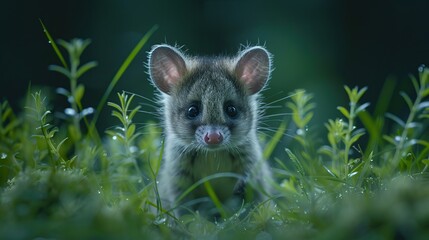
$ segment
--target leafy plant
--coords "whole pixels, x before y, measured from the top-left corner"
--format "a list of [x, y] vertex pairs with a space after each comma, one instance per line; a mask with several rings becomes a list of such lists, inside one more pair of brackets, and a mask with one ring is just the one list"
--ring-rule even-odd
[[0, 185], [4, 185], [9, 178], [13, 177], [16, 173], [20, 171], [22, 167], [16, 160], [14, 154], [14, 150], [19, 147], [19, 142], [14, 136], [21, 122], [15, 115], [12, 109], [7, 101], [3, 101], [5, 102], [0, 102], [0, 158], [1, 162], [0, 167]]
[[[45, 145], [41, 145], [39, 150], [42, 156], [46, 154], [48, 155], [49, 165], [54, 172], [59, 168], [65, 168], [70, 167], [70, 164], [74, 161], [68, 161], [63, 158], [60, 153], [60, 149], [62, 145], [68, 138], [63, 139], [57, 146], [54, 142], [54, 136], [59, 130], [58, 128], [49, 123], [48, 119], [52, 111], [46, 109], [46, 105], [45, 98], [41, 96], [41, 91], [31, 94], [34, 101], [34, 106], [28, 108], [32, 114], [30, 115], [38, 125], [36, 129], [39, 133], [34, 135], [33, 136], [43, 141]], [[45, 159], [41, 156], [41, 160]]]
[[120, 105], [108, 101], [108, 105], [113, 108], [112, 115], [118, 119], [121, 123], [121, 126], [114, 127], [114, 130], [107, 130], [106, 132], [112, 139], [111, 147], [115, 149], [107, 151], [111, 154], [109, 163], [110, 163], [109, 169], [110, 177], [114, 179], [111, 182], [118, 187], [113, 190], [119, 194], [125, 194], [125, 195], [138, 192], [136, 188], [139, 184], [142, 189], [147, 177], [145, 177], [138, 162], [138, 157], [145, 151], [136, 147], [136, 138], [142, 133], [136, 133], [136, 125], [132, 122], [135, 115], [140, 108], [140, 105], [130, 110], [130, 105], [135, 95], [130, 96], [123, 93], [118, 95]]
[[350, 154], [353, 146], [365, 133], [365, 129], [358, 129], [355, 125], [356, 117], [369, 106], [369, 103], [365, 103], [361, 105], [358, 105], [359, 99], [363, 96], [367, 89], [363, 88], [359, 90], [357, 87], [351, 89], [345, 85], [345, 89], [348, 95], [350, 102], [350, 108], [348, 109], [340, 106], [338, 109], [348, 121], [346, 122], [341, 119], [329, 120], [327, 124], [325, 125], [328, 130], [328, 139], [330, 146], [323, 146], [320, 151], [332, 159], [332, 164], [331, 168], [326, 168], [327, 170], [333, 177], [345, 180], [356, 175], [359, 166], [360, 159], [356, 158], [350, 159]]
[[[429, 69], [420, 66], [419, 71], [419, 79], [417, 80], [414, 76], [410, 76], [411, 80], [413, 84], [416, 96], [414, 102], [407, 93], [403, 92], [400, 93], [408, 107], [409, 111], [409, 115], [405, 121], [392, 114], [386, 114], [386, 116], [398, 124], [400, 128], [398, 132], [394, 137], [386, 135], [383, 136], [384, 139], [393, 145], [395, 150], [389, 161], [384, 162], [388, 167], [385, 174], [391, 175], [396, 168], [400, 167], [401, 170], [405, 170], [410, 174], [412, 174], [412, 168], [416, 167], [420, 171], [423, 160], [426, 167], [427, 165], [427, 154], [429, 150], [429, 142], [424, 139], [418, 139], [423, 132], [425, 125], [417, 120], [423, 120], [428, 118], [427, 114], [429, 106], [429, 101], [426, 100], [429, 95]], [[415, 158], [412, 153], [412, 148], [416, 145], [421, 145], [425, 149]]]
[[[107, 129], [104, 134], [98, 134], [95, 127], [99, 113], [107, 101], [107, 97], [130, 63], [156, 28], [151, 29], [140, 41], [121, 66], [95, 109], [82, 106], [85, 88], [80, 81], [82, 75], [96, 66], [96, 61], [80, 65], [80, 58], [89, 44], [89, 40], [74, 39], [69, 42], [61, 40], [57, 44], [67, 51], [68, 62], [44, 26], [45, 32], [62, 65], [51, 65], [51, 70], [61, 73], [70, 83], [70, 88], [57, 91], [68, 98], [70, 106], [65, 110], [66, 120], [54, 116], [47, 92], [28, 90], [24, 114], [16, 114], [6, 101], [0, 103], [0, 222], [0, 237], [7, 239], [62, 238], [157, 238], [210, 238], [233, 239], [239, 238], [276, 239], [284, 238], [299, 239], [381, 239], [407, 239], [428, 237], [429, 212], [427, 206], [429, 199], [428, 177], [429, 155], [428, 123], [429, 115], [429, 68], [420, 67], [418, 77], [410, 76], [414, 90], [414, 94], [400, 93], [409, 111], [405, 118], [387, 112], [389, 102], [394, 93], [394, 83], [387, 80], [373, 113], [368, 111], [369, 103], [361, 103], [367, 88], [344, 87], [349, 100], [347, 106], [337, 107], [342, 117], [328, 120], [325, 124], [315, 123], [313, 117], [316, 113], [312, 94], [301, 89], [294, 91], [286, 104], [291, 120], [289, 124], [283, 121], [271, 137], [266, 139], [264, 158], [277, 163], [273, 169], [276, 179], [273, 186], [277, 191], [270, 199], [249, 210], [246, 206], [230, 216], [224, 213], [222, 219], [214, 223], [193, 212], [173, 221], [167, 221], [168, 209], [162, 209], [157, 191], [157, 175], [163, 156], [162, 130], [156, 123], [137, 123], [135, 117], [143, 112], [134, 103], [136, 94], [119, 93], [117, 102], [107, 103], [119, 125]], [[219, 177], [240, 177], [233, 174], [223, 173], [206, 177], [193, 185], [180, 199], [201, 184], [210, 190], [209, 180]], [[283, 142], [286, 131], [290, 138], [285, 149]], [[327, 132], [317, 131], [318, 127], [325, 127]], [[284, 152], [278, 154], [274, 149], [283, 148]], [[212, 192], [210, 197], [216, 201], [216, 194]], [[93, 119], [88, 117], [93, 110]]]
[[63, 66], [53, 65], [49, 67], [50, 70], [58, 72], [65, 76], [70, 81], [70, 91], [66, 89], [62, 88], [57, 89], [57, 93], [64, 95], [67, 99], [71, 106], [70, 108], [65, 108], [64, 114], [71, 119], [72, 123], [69, 127], [69, 136], [75, 140], [74, 142], [79, 142], [82, 137], [80, 122], [83, 118], [88, 127], [89, 123], [85, 116], [94, 113], [93, 107], [83, 108], [81, 101], [84, 95], [85, 89], [84, 85], [77, 83], [79, 78], [88, 71], [96, 67], [97, 63], [93, 61], [80, 65], [80, 58], [83, 52], [90, 43], [90, 40], [72, 39], [69, 43], [63, 40], [59, 40], [58, 43], [68, 52], [70, 67], [67, 65]]

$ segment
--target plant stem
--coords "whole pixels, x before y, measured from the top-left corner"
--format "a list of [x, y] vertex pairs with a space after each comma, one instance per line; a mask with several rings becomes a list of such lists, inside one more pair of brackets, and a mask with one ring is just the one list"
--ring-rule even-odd
[[351, 101], [350, 104], [350, 115], [348, 125], [348, 129], [346, 133], [345, 140], [345, 145], [344, 164], [344, 179], [346, 179], [348, 177], [349, 173], [349, 155], [351, 144], [350, 139], [351, 141], [351, 134], [353, 130], [355, 114], [356, 105], [357, 103], [353, 101]]
[[410, 108], [410, 113], [404, 126], [404, 129], [402, 133], [398, 144], [396, 147], [395, 153], [391, 162], [390, 166], [389, 175], [399, 163], [401, 159], [407, 139], [407, 137], [409, 133], [410, 125], [414, 120], [416, 114], [418, 110], [418, 107], [423, 99], [423, 92], [425, 91], [425, 87], [421, 84], [418, 92], [417, 93], [416, 99], [411, 109]]

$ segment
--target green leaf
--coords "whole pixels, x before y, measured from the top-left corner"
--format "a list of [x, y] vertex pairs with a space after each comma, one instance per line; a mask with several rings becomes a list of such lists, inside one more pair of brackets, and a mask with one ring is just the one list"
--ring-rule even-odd
[[99, 64], [95, 61], [90, 61], [92, 62], [89, 62], [83, 65], [78, 69], [76, 73], [76, 77], [78, 78], [91, 69], [97, 66]]
[[292, 116], [292, 119], [295, 124], [300, 127], [302, 127], [301, 120], [300, 116], [298, 112], [294, 112]]
[[407, 140], [404, 145], [405, 148], [411, 147], [417, 144], [418, 142], [418, 140], [414, 139], [407, 139]]
[[128, 56], [123, 63], [119, 69], [116, 73], [109, 85], [102, 97], [96, 109], [96, 111], [93, 119], [91, 123], [90, 129], [94, 128], [99, 116], [99, 114], [104, 106], [111, 92], [114, 88], [117, 83], [122, 76], [125, 71], [133, 60], [135, 58], [142, 48], [146, 43], [154, 32], [158, 29], [158, 25], [155, 25], [143, 36]]
[[134, 133], [136, 128], [135, 124], [131, 124], [127, 130], [126, 135], [127, 139], [131, 139], [131, 137], [132, 137]]
[[4, 133], [8, 133], [11, 132], [14, 128], [18, 127], [21, 123], [20, 121], [12, 121], [4, 127]]
[[411, 75], [409, 76], [411, 80], [414, 87], [415, 92], [418, 93], [419, 91], [419, 84], [415, 76], [413, 75]]
[[396, 146], [398, 143], [398, 141], [397, 141], [393, 138], [387, 135], [383, 135], [383, 140], [384, 138], [387, 142], [391, 143], [391, 144]]
[[56, 65], [50, 65], [48, 68], [49, 70], [57, 72], [63, 74], [65, 76], [69, 79], [71, 79], [71, 75], [69, 70], [63, 67]]
[[341, 106], [337, 107], [337, 108], [345, 117], [349, 119], [350, 117], [349, 111], [345, 108]]
[[[124, 93], [123, 93], [125, 97], [125, 109], [127, 112], [133, 99], [135, 95], [134, 94], [130, 96], [130, 97]], [[129, 97], [129, 99], [127, 98]]]
[[284, 190], [287, 192], [288, 192], [292, 193], [297, 194], [298, 192], [295, 186], [295, 179], [296, 178], [292, 177], [288, 180], [283, 180], [281, 184], [279, 185], [283, 188], [281, 189]]
[[63, 56], [60, 51], [55, 42], [51, 36], [47, 29], [43, 23], [41, 19], [39, 19], [40, 24], [41, 24], [45, 34], [54, 51], [60, 60], [64, 68], [65, 67], [67, 70], [68, 66]]
[[305, 115], [303, 119], [302, 119], [300, 124], [299, 125], [298, 124], [299, 128], [304, 129], [308, 124], [311, 120], [314, 114], [313, 112], [309, 112], [309, 113]]
[[107, 105], [114, 108], [118, 110], [118, 112], [122, 112], [122, 108], [117, 104], [112, 102], [108, 102]]
[[287, 102], [286, 105], [288, 107], [293, 111], [291, 112], [298, 112], [296, 105], [292, 102]]
[[375, 106], [374, 116], [380, 116], [384, 115], [387, 111], [389, 104], [390, 106], [391, 101], [395, 88], [396, 85], [396, 81], [391, 77], [389, 77], [385, 82], [379, 95], [377, 102]]
[[422, 93], [422, 96], [425, 97], [429, 95], [429, 88], [425, 89]]
[[360, 99], [364, 94], [367, 90], [367, 87], [362, 87], [364, 88], [361, 88], [357, 94], [356, 101], [357, 103]]
[[263, 153], [264, 159], [269, 159], [269, 158], [277, 145], [283, 136], [287, 128], [287, 126], [286, 122], [283, 121], [280, 125], [276, 132], [269, 142], [267, 144]]
[[400, 92], [400, 94], [403, 98], [407, 104], [407, 106], [408, 106], [411, 111], [413, 107], [413, 103], [409, 96], [404, 92]]
[[416, 143], [426, 147], [427, 148], [429, 148], [429, 142], [424, 140], [418, 139], [420, 140], [416, 140]]
[[56, 91], [57, 94], [62, 95], [68, 98], [69, 96], [70, 98], [70, 93], [67, 89], [63, 88], [57, 88]]
[[112, 130], [106, 130], [105, 133], [111, 136], [112, 136], [112, 137], [117, 135], [117, 132]]
[[51, 114], [51, 111], [47, 110], [47, 112], [46, 110], [42, 116], [41, 116], [40, 120], [43, 121], [44, 121], [44, 119], [48, 116], [46, 115]]
[[65, 143], [65, 141], [69, 139], [67, 137], [65, 138], [57, 145], [56, 150], [57, 152], [61, 152], [60, 151], [61, 146]]
[[135, 115], [141, 107], [139, 106], [138, 106], [130, 112], [128, 116], [131, 121], [133, 119]]
[[180, 202], [182, 200], [190, 193], [194, 190], [200, 185], [207, 181], [209, 181], [213, 179], [224, 178], [228, 177], [229, 178], [235, 178], [239, 180], [242, 180], [243, 176], [235, 173], [224, 172], [226, 173], [218, 173], [207, 176], [199, 180], [192, 185], [184, 191], [182, 193], [177, 199], [177, 202]]
[[50, 131], [48, 132], [47, 137], [48, 138], [53, 138], [55, 134], [56, 133], [60, 130], [56, 127], [54, 128]]
[[119, 119], [123, 125], [126, 125], [127, 124], [121, 113], [120, 113], [116, 111], [112, 111], [112, 116], [113, 116]]
[[332, 172], [329, 168], [324, 165], [323, 164], [324, 169], [328, 172], [328, 174], [335, 178], [339, 178], [337, 175]]
[[76, 89], [75, 91], [75, 95], [74, 98], [76, 103], [80, 104], [85, 91], [85, 88], [83, 84], [79, 84]]
[[275, 162], [284, 170], [288, 171], [288, 167], [283, 163], [283, 161], [277, 158], [274, 158]]
[[318, 151], [318, 153], [324, 154], [331, 157], [333, 156], [333, 148], [329, 146], [325, 145], [325, 146], [320, 147]]
[[370, 114], [367, 112], [362, 112], [358, 115], [362, 123], [367, 130], [371, 136], [377, 135], [381, 131], [378, 127], [377, 124]]
[[69, 54], [71, 55], [73, 51], [73, 48], [71, 40], [70, 43], [62, 39], [60, 39], [57, 41], [59, 45], [66, 49]]
[[217, 196], [214, 190], [209, 181], [205, 181], [204, 184], [204, 188], [205, 186], [206, 191], [213, 203], [214, 203], [222, 218], [226, 219], [227, 218], [227, 214], [223, 207], [221, 202]]
[[296, 156], [297, 155], [293, 154], [291, 150], [286, 148], [285, 150], [289, 157], [291, 159], [295, 166], [298, 171], [298, 173], [302, 176], [304, 176], [305, 172], [303, 167], [300, 161]]
[[357, 141], [361, 136], [366, 135], [364, 134], [366, 133], [362, 132], [360, 133], [359, 133], [353, 136], [350, 140], [349, 144], [351, 145]]
[[352, 94], [353, 96], [352, 91], [346, 84], [344, 87], [344, 89], [345, 89], [347, 94], [350, 100], [351, 98], [352, 100]]
[[405, 122], [396, 116], [390, 113], [386, 113], [385, 116], [390, 119], [397, 123], [398, 124], [402, 127], [405, 127]]
[[361, 105], [355, 110], [355, 113], [357, 114], [365, 110], [370, 104], [371, 103], [365, 103]]
[[422, 102], [418, 105], [417, 110], [421, 110], [427, 108], [429, 108], [429, 101], [426, 101]]

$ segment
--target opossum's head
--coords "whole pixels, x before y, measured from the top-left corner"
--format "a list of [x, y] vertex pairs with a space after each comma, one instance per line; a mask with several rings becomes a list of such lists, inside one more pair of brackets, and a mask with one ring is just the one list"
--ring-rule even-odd
[[247, 48], [240, 52], [234, 57], [187, 57], [177, 48], [167, 45], [156, 45], [151, 51], [149, 57], [149, 71], [151, 79], [156, 87], [161, 91], [164, 108], [164, 114], [166, 126], [166, 134], [171, 134], [178, 142], [188, 147], [201, 148], [212, 150], [228, 147], [237, 147], [249, 140], [249, 133], [255, 134], [258, 111], [257, 95], [263, 88], [270, 77], [271, 65], [271, 58], [269, 53], [265, 48], [258, 46]]

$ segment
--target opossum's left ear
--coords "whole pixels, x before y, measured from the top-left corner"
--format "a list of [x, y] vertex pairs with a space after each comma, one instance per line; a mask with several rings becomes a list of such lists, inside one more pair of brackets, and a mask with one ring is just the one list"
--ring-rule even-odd
[[251, 95], [261, 91], [270, 77], [271, 69], [271, 56], [269, 52], [264, 48], [259, 46], [248, 48], [241, 52], [239, 55], [235, 70], [236, 77], [245, 84]]

